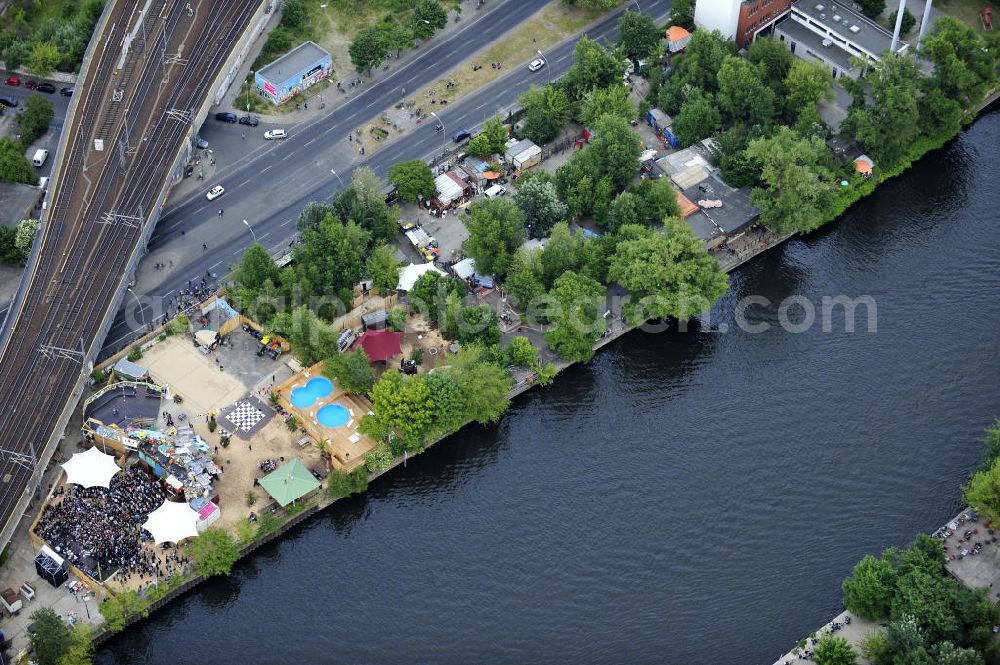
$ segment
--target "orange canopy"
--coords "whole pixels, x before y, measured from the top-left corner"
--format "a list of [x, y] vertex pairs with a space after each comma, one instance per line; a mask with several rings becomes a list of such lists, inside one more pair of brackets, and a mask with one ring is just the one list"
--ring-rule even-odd
[[491, 180], [499, 178], [502, 174], [492, 171], [484, 171], [482, 174], [483, 178], [487, 180]]
[[685, 218], [699, 210], [698, 206], [688, 199], [685, 195], [680, 192], [676, 192], [676, 199], [680, 209], [681, 217]]
[[871, 159], [865, 156], [861, 156], [854, 161], [855, 168], [856, 172], [863, 174], [870, 174], [873, 170], [873, 163]]
[[668, 41], [675, 42], [690, 36], [690, 32], [682, 27], [678, 26], [670, 26], [666, 32], [666, 37]]

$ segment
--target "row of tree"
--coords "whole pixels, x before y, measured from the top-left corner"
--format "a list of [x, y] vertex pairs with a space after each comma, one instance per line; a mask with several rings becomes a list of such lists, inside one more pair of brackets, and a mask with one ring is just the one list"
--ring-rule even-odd
[[393, 51], [398, 52], [412, 47], [416, 40], [427, 40], [437, 31], [447, 25], [447, 11], [438, 0], [420, 0], [410, 12], [398, 12], [386, 14], [382, 21], [373, 26], [362, 29], [356, 36], [349, 47], [349, 54], [352, 62], [359, 72], [369, 73], [383, 63]]
[[45, 76], [53, 71], [74, 72], [78, 70], [97, 21], [103, 9], [104, 0], [86, 0], [80, 3], [70, 2], [60, 3], [63, 9], [62, 16], [54, 16], [45, 11], [45, 4], [27, 0], [15, 0], [6, 10], [3, 27], [0, 31], [0, 54], [8, 69], [16, 69], [24, 65], [37, 76]]

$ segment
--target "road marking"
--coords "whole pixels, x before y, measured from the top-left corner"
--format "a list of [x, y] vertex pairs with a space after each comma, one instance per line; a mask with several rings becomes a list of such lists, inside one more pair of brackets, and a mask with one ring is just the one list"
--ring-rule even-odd
[[280, 226], [282, 227], [287, 225], [293, 222], [293, 219], [291, 218], [287, 220], [286, 220], [279, 225]]
[[272, 165], [269, 165], [261, 170], [261, 173], [264, 173], [271, 169], [273, 167], [273, 163]]
[[303, 147], [307, 147], [316, 141], [320, 137], [314, 137], [309, 141], [305, 143]]
[[282, 158], [281, 162], [282, 161], [285, 161], [295, 156], [295, 153], [289, 153], [286, 157]]
[[238, 187], [241, 187], [245, 185], [251, 181], [252, 180], [252, 176], [250, 177], [249, 177], [245, 180], [240, 183], [239, 183]]
[[223, 263], [223, 261], [221, 260], [210, 266], [210, 270], [214, 269]]
[[489, 100], [479, 106], [474, 109], [475, 110], [479, 110], [493, 102]]

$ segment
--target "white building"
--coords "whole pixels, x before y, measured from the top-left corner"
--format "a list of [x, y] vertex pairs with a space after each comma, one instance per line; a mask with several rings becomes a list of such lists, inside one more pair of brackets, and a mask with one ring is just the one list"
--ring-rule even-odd
[[719, 32], [728, 39], [735, 39], [738, 25], [742, 0], [697, 0], [694, 19], [696, 26], [700, 29]]

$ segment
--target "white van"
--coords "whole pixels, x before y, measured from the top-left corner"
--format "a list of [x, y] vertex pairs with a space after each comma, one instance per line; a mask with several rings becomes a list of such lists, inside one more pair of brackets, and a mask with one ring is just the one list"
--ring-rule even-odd
[[39, 167], [43, 166], [49, 154], [47, 150], [41, 149], [37, 149], [32, 159], [32, 162], [35, 167]]
[[497, 184], [491, 186], [484, 191], [485, 196], [490, 199], [506, 194], [508, 192], [504, 186]]

